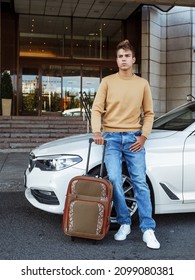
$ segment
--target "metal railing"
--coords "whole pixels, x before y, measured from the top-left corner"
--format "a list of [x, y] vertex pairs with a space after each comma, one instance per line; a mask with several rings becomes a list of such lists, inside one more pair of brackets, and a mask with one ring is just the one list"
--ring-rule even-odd
[[86, 119], [87, 123], [87, 131], [88, 133], [91, 132], [91, 111], [92, 103], [91, 98], [85, 93], [87, 92], [80, 92], [80, 96], [81, 108], [85, 109], [84, 110], [83, 118], [84, 117]]

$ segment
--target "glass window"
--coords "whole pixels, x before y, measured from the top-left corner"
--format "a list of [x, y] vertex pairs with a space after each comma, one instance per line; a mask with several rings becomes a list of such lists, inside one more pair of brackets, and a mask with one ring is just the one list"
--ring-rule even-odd
[[193, 102], [175, 109], [160, 117], [156, 120], [155, 121], [153, 127], [155, 129], [168, 130], [172, 130], [181, 131], [185, 129], [195, 121], [195, 102]]
[[43, 65], [42, 68], [42, 112], [61, 112], [61, 94], [62, 90], [61, 85], [61, 66], [57, 65]]
[[26, 112], [34, 113], [36, 114], [38, 110], [38, 102], [39, 88], [38, 69], [34, 68], [23, 68], [22, 71], [22, 100], [21, 98], [22, 104], [22, 111], [28, 113]]
[[62, 73], [63, 77], [63, 97], [62, 101], [63, 111], [69, 109], [76, 108], [80, 107], [80, 101], [79, 94], [81, 90], [81, 67], [79, 66], [70, 66], [66, 65], [68, 66], [63, 67]]
[[102, 71], [102, 78], [103, 78], [107, 76], [115, 73], [118, 72], [118, 69], [116, 64], [116, 68], [103, 68]]
[[100, 82], [100, 71], [99, 67], [93, 67], [87, 66], [89, 67], [84, 66], [86, 67], [83, 67], [82, 72], [83, 79], [82, 84], [82, 91], [86, 93], [89, 97], [93, 98], [96, 93], [98, 87]]
[[107, 59], [112, 58], [112, 59], [116, 57], [115, 51], [115, 47], [117, 43], [121, 40], [122, 36], [122, 21], [118, 20], [111, 20], [75, 18], [73, 21], [73, 56], [76, 57], [102, 58]]
[[19, 21], [20, 41], [20, 56], [25, 56], [58, 57], [70, 57], [71, 27], [71, 23], [70, 18], [40, 16], [36, 16], [20, 15]]
[[82, 106], [87, 110], [90, 112], [89, 110], [91, 109], [93, 102], [95, 96], [100, 83], [100, 68], [98, 67], [85, 66], [82, 70], [82, 91], [81, 98]]
[[116, 45], [123, 37], [123, 25], [121, 20], [109, 20], [82, 18], [76, 18], [64, 17], [44, 16], [20, 15], [19, 20], [20, 44], [20, 56], [32, 56], [50, 57], [85, 58], [112, 59], [116, 57], [115, 50]]

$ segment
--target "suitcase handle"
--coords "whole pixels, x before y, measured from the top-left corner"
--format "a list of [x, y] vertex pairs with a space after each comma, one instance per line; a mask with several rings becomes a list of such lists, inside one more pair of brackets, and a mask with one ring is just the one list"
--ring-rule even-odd
[[[86, 174], [88, 174], [90, 154], [91, 152], [91, 146], [94, 141], [94, 139], [93, 138], [89, 138], [89, 143], [88, 154], [87, 159], [86, 170]], [[103, 176], [104, 164], [104, 160], [106, 145], [106, 140], [104, 140], [104, 144], [102, 158], [100, 172], [99, 176], [101, 177]]]

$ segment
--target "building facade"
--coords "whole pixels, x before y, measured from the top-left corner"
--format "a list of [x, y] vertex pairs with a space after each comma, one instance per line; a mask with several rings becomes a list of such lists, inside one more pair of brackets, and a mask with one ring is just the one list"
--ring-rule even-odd
[[195, 25], [195, 9], [188, 7], [173, 7], [169, 12], [164, 13], [154, 8], [144, 6], [142, 10], [142, 42], [141, 71], [141, 75], [149, 80], [152, 90], [154, 102], [154, 107], [156, 115], [158, 116], [186, 102], [187, 95], [191, 95], [195, 97]]
[[136, 58], [135, 73], [147, 79], [151, 86], [154, 103], [154, 109], [156, 117], [177, 106], [184, 103], [188, 94], [195, 96], [195, 16], [195, 8], [185, 7], [174, 7], [166, 13], [153, 6], [141, 5], [124, 20], [120, 19], [110, 19], [98, 20], [94, 18], [76, 17], [56, 17], [28, 16], [28, 25], [26, 19], [27, 15], [16, 13], [10, 3], [1, 3], [1, 31], [0, 35], [1, 71], [9, 71], [12, 77], [14, 92], [12, 115], [41, 115], [51, 113], [61, 114], [64, 110], [80, 106], [80, 99], [81, 93], [85, 93], [92, 102], [102, 77], [117, 71], [115, 55], [115, 48], [117, 43], [125, 38], [129, 39], [136, 49]]

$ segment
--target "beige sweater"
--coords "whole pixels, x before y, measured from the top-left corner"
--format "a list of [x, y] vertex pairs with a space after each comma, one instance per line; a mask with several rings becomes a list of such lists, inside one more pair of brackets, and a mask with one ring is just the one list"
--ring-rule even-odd
[[[152, 97], [150, 87], [148, 81], [134, 74], [131, 78], [127, 77], [123, 78], [117, 73], [103, 78], [96, 95], [92, 108], [92, 132], [100, 132], [102, 127], [104, 132], [122, 132], [142, 130], [142, 134], [147, 138], [152, 128], [154, 118]], [[104, 112], [103, 123], [101, 122], [102, 118], [101, 116]], [[140, 119], [142, 115], [143, 119]]]

